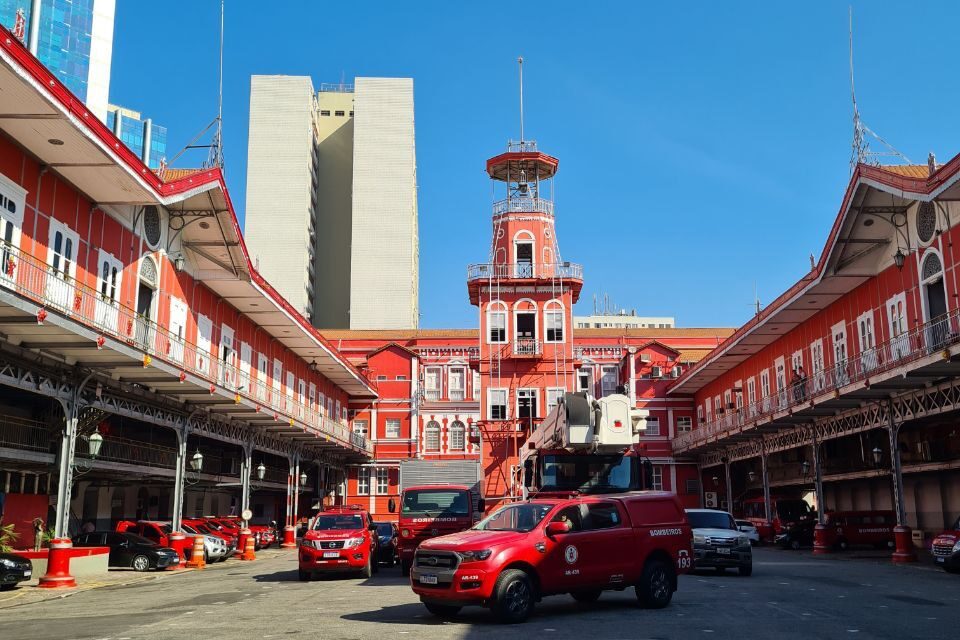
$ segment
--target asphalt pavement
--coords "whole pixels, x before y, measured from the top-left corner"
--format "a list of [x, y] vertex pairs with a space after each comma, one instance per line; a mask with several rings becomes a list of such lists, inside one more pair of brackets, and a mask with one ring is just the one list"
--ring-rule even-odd
[[720, 576], [712, 571], [682, 577], [671, 607], [653, 612], [638, 608], [632, 590], [605, 593], [595, 605], [578, 605], [568, 595], [546, 598], [526, 624], [510, 626], [497, 625], [483, 608], [467, 608], [451, 623], [432, 618], [418, 601], [397, 568], [384, 568], [371, 579], [338, 577], [302, 583], [297, 580], [295, 552], [283, 550], [262, 551], [255, 562], [227, 561], [202, 571], [158, 574], [155, 579], [82, 590], [65, 597], [11, 600], [0, 611], [0, 638], [5, 640], [84, 639], [223, 639], [284, 638], [301, 635], [326, 640], [382, 640], [408, 637], [459, 640], [544, 637], [562, 639], [713, 638], [897, 638], [956, 638], [960, 619], [960, 578], [927, 566], [892, 566], [887, 559], [817, 558], [808, 553], [763, 549], [756, 550], [754, 576], [742, 579], [733, 571]]

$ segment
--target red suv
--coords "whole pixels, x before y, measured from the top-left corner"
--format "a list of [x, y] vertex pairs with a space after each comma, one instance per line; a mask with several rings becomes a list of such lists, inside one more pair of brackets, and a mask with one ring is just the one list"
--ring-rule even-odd
[[467, 531], [425, 540], [416, 550], [411, 575], [412, 588], [431, 613], [443, 617], [455, 615], [465, 605], [489, 606], [502, 622], [522, 622], [530, 615], [536, 602], [544, 596], [569, 593], [579, 602], [595, 602], [604, 590], [622, 590], [632, 586], [642, 604], [653, 609], [668, 606], [677, 587], [677, 575], [692, 569], [692, 533], [683, 509], [675, 496], [662, 492], [637, 492], [626, 494], [536, 500], [504, 506]]
[[304, 535], [299, 550], [299, 577], [301, 581], [309, 580], [314, 573], [327, 572], [360, 571], [366, 579], [378, 570], [377, 554], [378, 550], [378, 539], [376, 527], [368, 512], [358, 506], [333, 509], [320, 512]]

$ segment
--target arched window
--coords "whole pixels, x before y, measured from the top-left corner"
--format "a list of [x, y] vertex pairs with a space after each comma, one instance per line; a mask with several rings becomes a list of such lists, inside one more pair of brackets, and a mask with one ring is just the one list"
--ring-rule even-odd
[[534, 256], [536, 256], [534, 236], [528, 231], [520, 231], [513, 237], [514, 251], [514, 272], [513, 276], [517, 278], [530, 278], [535, 276]]
[[500, 301], [495, 301], [488, 304], [487, 319], [487, 335], [489, 344], [507, 343], [507, 308], [506, 304]]
[[556, 300], [552, 300], [546, 303], [544, 310], [544, 322], [545, 342], [558, 343], [564, 341], [564, 331], [565, 327], [564, 310], [562, 303]]
[[535, 355], [539, 353], [537, 310], [536, 302], [529, 299], [520, 299], [514, 305], [514, 350], [516, 354]]
[[424, 432], [424, 450], [428, 452], [438, 452], [440, 449], [440, 424], [432, 420], [427, 423]]
[[451, 451], [463, 451], [465, 448], [465, 424], [458, 420], [452, 423], [449, 429], [449, 434], [448, 449]]
[[936, 250], [928, 249], [925, 254], [921, 263], [921, 271], [920, 278], [924, 292], [926, 316], [926, 321], [931, 321], [947, 314], [947, 304], [943, 273], [943, 263]]

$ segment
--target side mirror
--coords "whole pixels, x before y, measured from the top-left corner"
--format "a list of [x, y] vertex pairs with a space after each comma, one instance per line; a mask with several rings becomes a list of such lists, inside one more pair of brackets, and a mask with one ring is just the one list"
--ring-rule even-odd
[[396, 510], [396, 502], [394, 498], [390, 498], [388, 502], [388, 509], [389, 513], [394, 513]]
[[571, 524], [567, 521], [553, 521], [548, 523], [546, 529], [546, 535], [550, 537], [567, 533], [571, 530]]
[[479, 498], [477, 505], [477, 509], [479, 514], [481, 515], [485, 513], [486, 508], [485, 507], [485, 499], [483, 498]]
[[528, 458], [524, 463], [523, 480], [524, 486], [529, 489], [533, 484], [533, 460]]

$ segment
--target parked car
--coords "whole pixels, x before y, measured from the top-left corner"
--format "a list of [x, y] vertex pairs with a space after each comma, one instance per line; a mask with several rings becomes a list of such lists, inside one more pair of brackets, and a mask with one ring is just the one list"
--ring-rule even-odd
[[727, 568], [737, 568], [741, 576], [752, 576], [752, 554], [751, 541], [745, 534], [740, 532], [732, 515], [726, 512], [712, 509], [687, 509], [686, 514], [693, 533], [694, 569], [710, 567], [721, 573]]
[[230, 547], [236, 548], [238, 544], [238, 536], [215, 522], [205, 519], [183, 519], [182, 524], [187, 525], [201, 533], [214, 536], [222, 540]]
[[814, 532], [817, 520], [809, 520], [794, 525], [784, 532], [776, 536], [775, 543], [782, 547], [797, 550], [806, 547], [812, 547], [814, 543]]
[[235, 548], [230, 547], [222, 538], [204, 533], [187, 524], [183, 524], [182, 529], [184, 533], [194, 535], [204, 535], [205, 563], [223, 561], [234, 554]]
[[312, 528], [306, 531], [299, 549], [299, 577], [301, 581], [310, 580], [315, 573], [344, 572], [360, 572], [363, 577], [369, 579], [378, 569], [378, 538], [375, 525], [368, 512], [356, 506], [329, 509], [317, 515], [312, 524]]
[[100, 531], [80, 534], [73, 538], [73, 544], [77, 547], [106, 547], [110, 548], [108, 563], [110, 567], [132, 568], [136, 571], [146, 571], [150, 569], [164, 569], [179, 562], [179, 557], [175, 549], [160, 546], [151, 540], [129, 532], [118, 533], [114, 532]]
[[932, 552], [935, 563], [943, 567], [945, 571], [952, 573], [960, 572], [960, 518], [959, 516], [950, 529], [943, 532], [934, 538], [932, 545]]
[[20, 582], [31, 580], [32, 574], [32, 563], [29, 559], [22, 556], [10, 553], [0, 553], [0, 590], [7, 590], [12, 589]]
[[398, 545], [399, 533], [397, 524], [392, 522], [381, 522], [376, 524], [379, 541], [379, 546], [378, 561], [382, 564], [392, 566], [396, 565], [399, 561]]
[[745, 520], [736, 520], [737, 529], [747, 537], [753, 545], [760, 543], [760, 534], [758, 529], [752, 522]]

